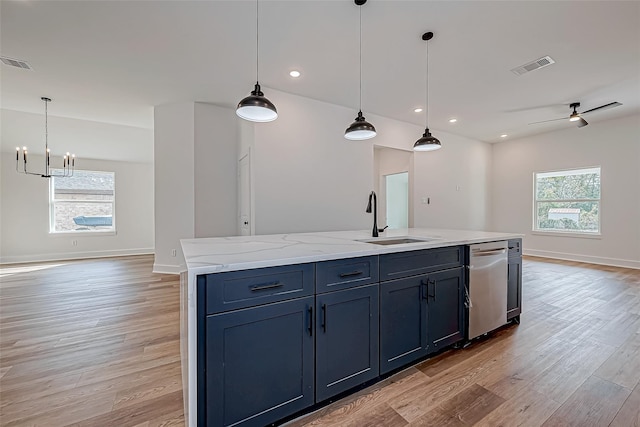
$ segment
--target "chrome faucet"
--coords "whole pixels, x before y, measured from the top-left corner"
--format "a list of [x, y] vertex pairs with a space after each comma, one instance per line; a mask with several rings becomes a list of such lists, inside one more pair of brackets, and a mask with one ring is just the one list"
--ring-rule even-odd
[[369, 195], [368, 204], [366, 210], [367, 213], [372, 213], [372, 198], [373, 200], [373, 224], [372, 237], [379, 237], [379, 232], [383, 232], [388, 226], [381, 229], [378, 228], [377, 223], [377, 197], [375, 191], [371, 191]]

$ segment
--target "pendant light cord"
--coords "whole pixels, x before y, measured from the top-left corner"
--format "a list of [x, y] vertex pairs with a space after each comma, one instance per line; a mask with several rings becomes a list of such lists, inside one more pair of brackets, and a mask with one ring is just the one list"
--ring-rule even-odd
[[360, 79], [359, 88], [359, 109], [361, 112], [362, 102], [362, 6], [359, 6], [359, 21], [360, 19], [359, 26], [359, 72], [360, 76], [359, 81]]
[[258, 37], [259, 24], [258, 13], [258, 0], [256, 0], [256, 83], [257, 83], [261, 80], [258, 78], [259, 74], [258, 61], [258, 57], [260, 50], [260, 37]]
[[428, 98], [429, 92], [428, 76], [429, 70], [429, 57], [428, 50], [429, 52], [428, 44], [429, 46], [429, 42], [427, 39], [426, 44], [426, 62], [425, 85], [426, 89], [425, 104], [425, 112], [426, 118], [425, 127], [428, 128], [429, 114], [429, 103], [428, 105], [429, 96]]

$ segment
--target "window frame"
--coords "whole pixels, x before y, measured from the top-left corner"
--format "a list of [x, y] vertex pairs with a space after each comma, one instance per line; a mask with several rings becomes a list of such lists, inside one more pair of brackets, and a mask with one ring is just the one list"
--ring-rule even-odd
[[[532, 206], [533, 210], [532, 219], [532, 234], [536, 235], [567, 236], [585, 238], [600, 238], [602, 234], [602, 169], [601, 165], [579, 167], [562, 169], [539, 171], [533, 171], [533, 183]], [[544, 174], [555, 173], [569, 175], [574, 171], [581, 171], [590, 169], [597, 169], [600, 177], [599, 187], [599, 198], [561, 199], [547, 199], [537, 200], [537, 181], [538, 175]], [[551, 203], [555, 202], [564, 203], [597, 202], [598, 213], [597, 218], [597, 231], [592, 231], [575, 229], [559, 230], [538, 228], [538, 202]]]
[[[61, 199], [55, 200], [55, 181], [56, 177], [52, 176], [49, 180], [49, 234], [57, 236], [66, 235], [76, 235], [80, 234], [93, 235], [116, 235], [117, 226], [116, 215], [116, 194], [115, 171], [80, 170], [76, 169], [74, 173], [81, 172], [93, 173], [110, 174], [113, 176], [113, 196], [112, 200], [69, 200]], [[111, 203], [112, 219], [112, 225], [110, 229], [96, 229], [74, 230], [69, 230], [55, 231], [55, 205], [59, 202], [102, 203]], [[63, 169], [52, 169], [50, 173], [63, 172]], [[58, 177], [58, 179], [69, 179], [62, 177]]]

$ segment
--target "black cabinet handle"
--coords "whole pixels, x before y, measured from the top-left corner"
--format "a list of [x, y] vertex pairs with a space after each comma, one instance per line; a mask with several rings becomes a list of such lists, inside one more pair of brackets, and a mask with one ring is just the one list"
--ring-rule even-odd
[[515, 248], [515, 246], [509, 246], [508, 249], [510, 249], [510, 250]]
[[278, 281], [273, 281], [275, 282], [270, 282], [258, 285], [253, 286], [249, 289], [253, 292], [270, 289], [278, 288], [284, 286], [284, 284]]
[[365, 272], [361, 271], [351, 271], [353, 272], [341, 273], [340, 273], [339, 277], [342, 278], [351, 277], [361, 275]]
[[427, 300], [428, 298], [428, 281], [426, 284], [423, 279], [422, 281], [421, 279], [421, 298]]
[[308, 308], [308, 316], [309, 314], [308, 321], [308, 329], [310, 336], [313, 336], [313, 307], [311, 306], [309, 307]]
[[327, 328], [326, 321], [326, 304], [322, 304], [321, 326], [322, 326], [324, 332], [326, 332], [326, 326]]
[[436, 281], [434, 280], [428, 280], [428, 284], [431, 285], [433, 285], [433, 294], [429, 293], [428, 296], [432, 298], [434, 300], [436, 300]]

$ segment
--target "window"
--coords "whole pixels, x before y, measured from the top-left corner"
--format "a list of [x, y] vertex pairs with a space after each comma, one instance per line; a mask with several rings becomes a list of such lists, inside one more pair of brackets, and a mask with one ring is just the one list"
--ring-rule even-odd
[[600, 230], [600, 167], [550, 172], [534, 173], [534, 231], [571, 232], [590, 234], [597, 234]]
[[[50, 182], [50, 232], [96, 232], [115, 231], [115, 221], [114, 217], [115, 207], [115, 174], [111, 172], [100, 172], [76, 170], [72, 177], [51, 177]], [[56, 170], [51, 173], [62, 173], [62, 170]]]

